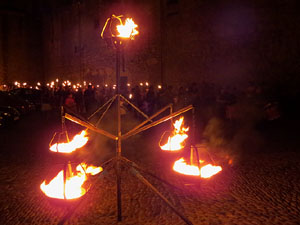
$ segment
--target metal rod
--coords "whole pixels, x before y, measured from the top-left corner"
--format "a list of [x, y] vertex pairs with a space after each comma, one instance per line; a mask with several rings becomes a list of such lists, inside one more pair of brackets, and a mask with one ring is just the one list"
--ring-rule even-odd
[[68, 169], [69, 177], [73, 176], [72, 175], [72, 168], [71, 163], [69, 160], [68, 162], [67, 166], [68, 164]]
[[66, 127], [65, 122], [64, 112], [64, 108], [65, 107], [61, 106], [61, 115], [62, 129], [62, 134], [64, 132], [66, 136], [67, 142], [69, 142], [69, 138]]
[[87, 128], [103, 135], [112, 139], [117, 140], [118, 138], [118, 137], [106, 131], [94, 126], [94, 125], [88, 122], [83, 121], [80, 119], [70, 115], [71, 114], [66, 113], [65, 116], [65, 118], [78, 124]]
[[93, 113], [88, 117], [88, 121], [89, 120], [97, 113], [102, 109], [108, 104], [109, 104], [109, 103], [114, 101], [116, 97], [116, 95], [114, 96], [110, 99], [104, 104]]
[[137, 164], [130, 160], [124, 157], [122, 157], [122, 160], [126, 162], [125, 163], [129, 164], [130, 166], [135, 168], [136, 169], [140, 170], [141, 172], [151, 176], [156, 179], [160, 181], [173, 188], [177, 189], [181, 191], [183, 191], [182, 189], [172, 184], [158, 176], [137, 165]]
[[[173, 126], [174, 122], [173, 123], [173, 118], [171, 118], [170, 121], [170, 129], [173, 130]], [[170, 110], [170, 114], [174, 113], [173, 112], [173, 105], [171, 105]]]
[[140, 174], [137, 170], [132, 167], [131, 166], [130, 172], [136, 177], [143, 183], [147, 186], [157, 195], [166, 203], [166, 205], [170, 207], [176, 215], [177, 214], [186, 224], [190, 225], [193, 225], [193, 223], [189, 220], [174, 207], [171, 202], [158, 191], [153, 185]]
[[98, 126], [105, 115], [111, 106], [114, 101], [116, 97], [116, 95], [112, 98], [112, 102], [111, 100], [108, 106], [101, 116], [96, 123], [96, 126]]
[[187, 111], [192, 109], [193, 107], [194, 106], [190, 105], [186, 107], [185, 107], [180, 110], [162, 118], [150, 124], [140, 128], [141, 129], [135, 130], [135, 131], [128, 134], [128, 133], [122, 136], [122, 137], [120, 138], [125, 139], [136, 134], [146, 130], [150, 128], [166, 121], [170, 119]]
[[148, 116], [143, 112], [136, 106], [125, 98], [125, 97], [121, 95], [122, 99], [123, 99], [137, 111], [147, 119], [150, 117]]
[[116, 142], [116, 155], [117, 159], [116, 164], [116, 173], [117, 181], [116, 179], [117, 185], [117, 205], [118, 221], [121, 221], [122, 219], [121, 197], [121, 181], [120, 166], [120, 162], [119, 158], [121, 157], [121, 116], [120, 87], [120, 64], [121, 44], [122, 44], [121, 40], [117, 40], [116, 43], [116, 80], [117, 100], [117, 134], [118, 138]]
[[[197, 146], [194, 146], [196, 151], [197, 164], [199, 171], [200, 172], [200, 159], [199, 155], [198, 148], [195, 147]], [[198, 174], [202, 175], [200, 173]]]
[[[192, 146], [190, 148], [190, 164], [193, 165], [193, 154], [194, 150]], [[200, 169], [200, 168], [199, 167], [199, 169]]]
[[146, 120], [141, 123], [125, 134], [124, 133], [124, 137], [125, 135], [129, 135], [130, 134], [136, 130], [141, 127], [148, 122], [152, 121], [153, 117], [154, 118], [163, 112], [168, 108], [172, 106], [172, 104], [170, 104], [166, 106], [154, 114]]
[[63, 194], [65, 200], [66, 198], [66, 187], [67, 173], [67, 163], [64, 164], [63, 175]]
[[193, 128], [192, 134], [192, 138], [191, 140], [193, 145], [195, 145], [196, 141], [195, 137], [196, 139], [196, 128], [195, 113], [195, 108], [193, 108], [192, 111], [192, 128], [193, 126], [192, 130]]
[[116, 169], [117, 185], [117, 215], [118, 221], [121, 221], [122, 219], [122, 212], [121, 195], [121, 179], [120, 168], [120, 164], [119, 160], [117, 160], [116, 165], [117, 168]]

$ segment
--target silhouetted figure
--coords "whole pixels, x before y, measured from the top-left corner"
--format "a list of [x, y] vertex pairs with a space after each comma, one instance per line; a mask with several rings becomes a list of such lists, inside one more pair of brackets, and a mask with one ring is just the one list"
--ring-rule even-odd
[[87, 114], [91, 114], [92, 113], [94, 108], [96, 108], [96, 104], [95, 93], [91, 85], [90, 85], [87, 87], [89, 88], [84, 91], [84, 100]]
[[84, 100], [83, 92], [81, 88], [79, 88], [77, 92], [74, 95], [75, 100], [77, 108], [77, 112], [80, 114], [84, 114], [85, 113]]
[[148, 90], [145, 97], [145, 101], [147, 104], [147, 108], [146, 112], [148, 115], [152, 115], [154, 111], [155, 107], [156, 95], [155, 97], [154, 87], [151, 85]]

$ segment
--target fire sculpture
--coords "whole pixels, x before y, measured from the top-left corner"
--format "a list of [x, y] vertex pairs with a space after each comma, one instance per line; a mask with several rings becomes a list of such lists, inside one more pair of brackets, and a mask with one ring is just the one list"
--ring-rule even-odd
[[168, 140], [166, 144], [159, 147], [163, 150], [168, 151], [176, 151], [181, 150], [184, 146], [183, 144], [184, 140], [189, 136], [185, 133], [190, 129], [188, 127], [186, 128], [183, 127], [183, 122], [184, 118], [182, 117], [179, 118], [181, 119], [176, 120], [174, 124], [173, 123], [174, 129], [174, 130], [171, 136], [168, 137]]
[[62, 169], [47, 185], [45, 180], [40, 186], [41, 189], [44, 194], [51, 198], [64, 199], [73, 199], [78, 198], [82, 196], [86, 193], [86, 189], [83, 186], [84, 182], [87, 180], [88, 174], [94, 175], [101, 172], [103, 169], [100, 167], [88, 166], [84, 163], [77, 165], [76, 172], [72, 172], [70, 168], [68, 176], [64, 180], [64, 172]]
[[179, 173], [186, 175], [199, 176], [202, 178], [209, 178], [218, 173], [223, 170], [221, 166], [214, 166], [210, 164], [203, 165], [205, 161], [199, 160], [199, 167], [195, 165], [191, 164], [192, 165], [187, 164], [187, 163], [184, 158], [180, 158], [179, 160], [175, 161], [173, 168], [173, 170]]
[[87, 136], [88, 134], [86, 130], [82, 130], [80, 134], [75, 135], [73, 139], [70, 142], [66, 143], [57, 143], [53, 144], [50, 148], [51, 151], [55, 152], [66, 153], [70, 153], [74, 151], [79, 148], [83, 147], [88, 141], [88, 137]]

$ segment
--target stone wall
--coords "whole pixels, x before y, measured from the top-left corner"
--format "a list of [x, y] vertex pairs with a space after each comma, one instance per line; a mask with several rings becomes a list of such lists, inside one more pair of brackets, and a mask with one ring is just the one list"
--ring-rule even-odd
[[46, 61], [45, 69], [47, 78], [53, 79], [58, 77], [76, 80], [88, 80], [92, 81], [114, 83], [115, 69], [115, 58], [113, 49], [107, 49], [105, 42], [99, 36], [106, 19], [113, 13], [127, 12], [126, 16], [132, 17], [139, 26], [140, 33], [137, 37], [126, 49], [126, 71], [122, 75], [128, 76], [130, 81], [138, 82], [147, 80], [153, 83], [166, 83], [178, 85], [185, 83], [205, 81], [213, 82], [222, 85], [244, 85], [253, 80], [279, 80], [284, 78], [284, 73], [294, 74], [299, 72], [299, 63], [295, 61], [299, 58], [299, 31], [298, 26], [299, 20], [294, 1], [236, 1], [232, 0], [224, 2], [216, 1], [179, 0], [143, 1], [132, 0], [122, 1], [87, 0], [80, 3], [73, 3], [60, 8], [44, 16], [44, 41]]
[[[140, 34], [127, 45], [125, 55], [125, 65], [126, 71], [120, 75], [128, 77], [129, 82], [142, 82], [147, 81], [158, 84], [163, 83], [178, 85], [204, 81], [212, 82], [222, 85], [241, 86], [245, 85], [250, 81], [264, 81], [282, 84], [286, 82], [295, 86], [299, 84], [300, 17], [294, 0], [283, 1], [257, 0], [252, 1], [182, 0], [83, 0], [47, 1], [31, 0], [29, 6], [29, 12], [37, 12], [36, 16], [26, 13], [22, 15], [0, 13], [0, 25], [1, 29], [0, 42], [0, 80], [12, 81], [16, 79], [23, 80], [36, 80], [44, 78], [48, 81], [58, 78], [76, 81], [90, 81], [96, 83], [115, 83], [115, 50], [107, 48], [105, 41], [101, 39], [100, 34], [106, 19], [113, 13], [117, 15], [125, 13], [125, 17], [132, 17], [139, 26]], [[41, 41], [40, 30], [41, 26], [43, 39]]]
[[101, 39], [100, 34], [107, 18], [113, 13], [120, 15], [122, 10], [127, 12], [126, 17], [132, 17], [139, 26], [140, 33], [135, 40], [128, 43], [125, 50], [125, 67], [126, 71], [121, 73], [122, 76], [128, 76], [129, 82], [138, 81], [149, 81], [154, 82], [158, 80], [159, 76], [159, 46], [154, 41], [153, 34], [148, 30], [150, 25], [153, 32], [158, 33], [157, 28], [152, 24], [152, 19], [157, 12], [155, 5], [142, 3], [139, 1], [130, 1], [125, 5], [115, 4], [110, 1], [104, 1], [88, 0], [81, 3], [74, 3], [60, 8], [44, 16], [44, 33], [45, 65], [46, 77], [53, 80], [57, 77], [63, 79], [69, 79], [75, 81], [84, 81], [98, 83], [115, 83], [115, 50], [107, 47], [105, 41]]
[[165, 61], [165, 79], [169, 84], [171, 80], [177, 83], [206, 80], [223, 85], [243, 85], [251, 81], [263, 81], [272, 82], [276, 80], [285, 80], [287, 74], [296, 78], [299, 73], [299, 24], [300, 15], [296, 12], [296, 1], [195, 1], [167, 1], [164, 15], [165, 21], [165, 33], [164, 37], [165, 47], [164, 55]]
[[0, 76], [0, 83], [12, 83], [16, 80], [22, 82], [35, 82], [44, 80], [43, 73], [43, 57], [41, 41], [39, 20], [34, 16], [28, 12], [4, 7], [5, 6], [0, 5]]

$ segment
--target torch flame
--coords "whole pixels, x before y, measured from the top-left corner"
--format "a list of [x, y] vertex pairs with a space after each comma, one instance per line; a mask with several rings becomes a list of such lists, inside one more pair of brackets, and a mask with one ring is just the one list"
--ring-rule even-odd
[[66, 153], [70, 153], [76, 150], [77, 149], [82, 147], [87, 143], [88, 139], [87, 135], [87, 131], [83, 130], [80, 134], [75, 135], [71, 142], [65, 143], [57, 143], [53, 144], [50, 148], [51, 151], [55, 152]]
[[[206, 166], [201, 166], [200, 169], [196, 166], [194, 165], [188, 165], [184, 159], [185, 158], [181, 158], [175, 162], [173, 168], [173, 170], [177, 172], [182, 174], [195, 176], [199, 176], [203, 178], [209, 178], [218, 173], [223, 170], [221, 166], [214, 166], [210, 164], [204, 165]], [[204, 162], [200, 160], [200, 163]]]
[[135, 29], [139, 26], [138, 25], [134, 23], [134, 22], [131, 18], [127, 18], [125, 21], [125, 24], [117, 25], [117, 30], [119, 33], [118, 37], [129, 38], [130, 38], [138, 34], [139, 32]]
[[184, 142], [184, 140], [189, 136], [185, 133], [190, 129], [188, 128], [181, 127], [183, 126], [183, 117], [179, 118], [181, 119], [175, 121], [174, 126], [175, 129], [173, 133], [173, 136], [168, 137], [168, 140], [166, 144], [162, 146], [160, 146], [162, 150], [171, 151], [176, 151], [181, 149], [184, 147], [182, 143]]
[[95, 175], [103, 170], [101, 167], [88, 166], [84, 163], [80, 164], [76, 168], [76, 176], [75, 173], [70, 174], [67, 178], [65, 184], [64, 183], [64, 174], [62, 169], [47, 185], [45, 180], [40, 186], [41, 189], [43, 193], [49, 197], [53, 198], [62, 199], [73, 199], [78, 198], [82, 196], [86, 193], [86, 189], [82, 186], [87, 179], [87, 174]]

